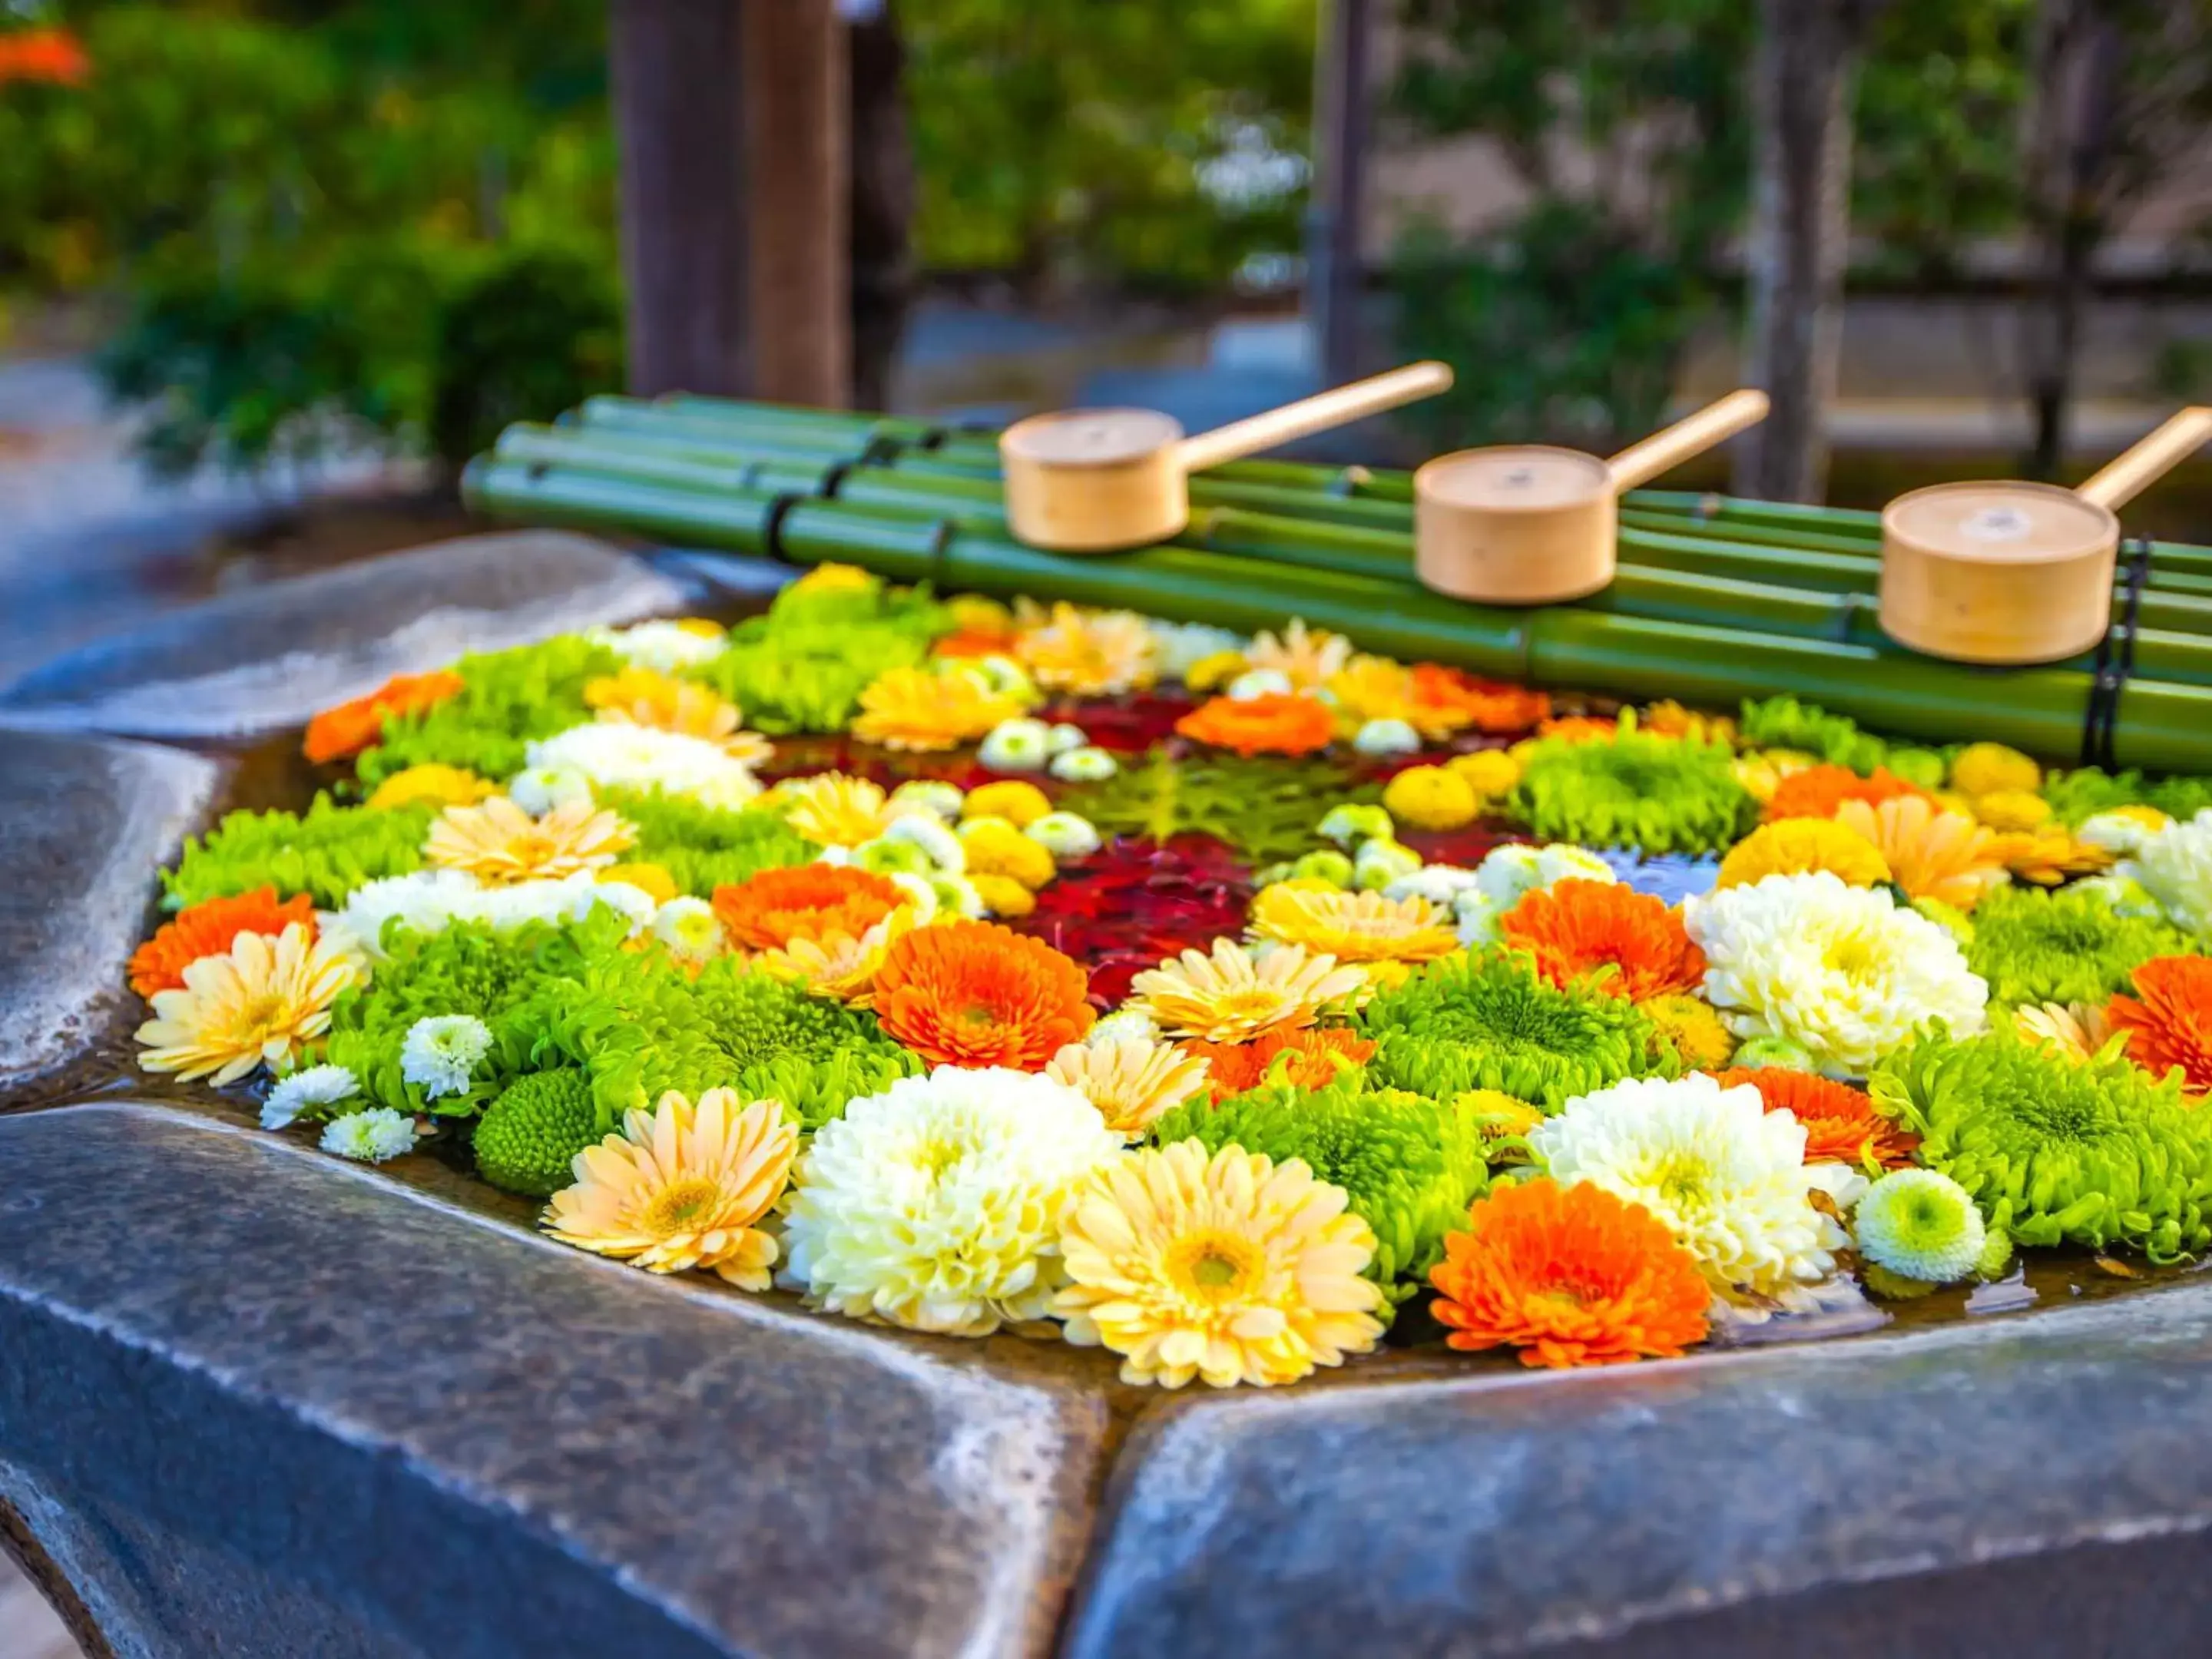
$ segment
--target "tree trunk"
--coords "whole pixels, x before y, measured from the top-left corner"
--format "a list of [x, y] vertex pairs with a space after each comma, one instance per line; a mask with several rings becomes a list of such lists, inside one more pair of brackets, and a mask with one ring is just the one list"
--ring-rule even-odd
[[852, 138], [850, 249], [854, 403], [860, 409], [880, 410], [890, 405], [892, 373], [915, 287], [915, 264], [910, 240], [917, 185], [903, 84], [905, 52], [890, 0], [877, 0], [868, 6], [848, 4]]
[[744, 86], [752, 231], [751, 294], [755, 314], [754, 395], [769, 401], [843, 408], [851, 395], [849, 241], [849, 94], [846, 29], [835, 0], [755, 0], [744, 7]]
[[621, 159], [623, 257], [628, 299], [626, 325], [629, 386], [639, 396], [684, 390], [706, 394], [743, 395], [749, 386], [744, 140], [739, 98], [739, 0], [612, 0], [610, 11], [612, 98]]
[[2053, 480], [2062, 466], [2075, 386], [2081, 319], [2090, 294], [2092, 263], [2105, 234], [2104, 187], [2110, 159], [2123, 45], [2115, 25], [2094, 0], [2040, 0], [2036, 20], [2031, 98], [2024, 142], [2029, 226], [2035, 243], [2035, 276], [2023, 315], [2023, 368], [2033, 428], [2032, 447], [2023, 468], [2033, 479]]
[[1753, 75], [1753, 167], [1752, 215], [1745, 246], [1747, 304], [1745, 380], [1769, 393], [1772, 406], [1767, 419], [1739, 441], [1733, 483], [1737, 494], [1766, 500], [1818, 501], [1825, 491], [1829, 453], [1824, 417], [1837, 388], [1845, 266], [1848, 255], [1852, 82], [1869, 9], [1863, 0], [1759, 0], [1760, 31]]

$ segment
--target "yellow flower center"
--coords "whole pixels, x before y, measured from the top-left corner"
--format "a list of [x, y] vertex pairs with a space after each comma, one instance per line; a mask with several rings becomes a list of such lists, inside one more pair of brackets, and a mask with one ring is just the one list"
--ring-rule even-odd
[[672, 1182], [653, 1197], [641, 1218], [641, 1230], [663, 1237], [695, 1229], [720, 1199], [720, 1184], [706, 1176], [692, 1176]]
[[1263, 1264], [1260, 1250], [1251, 1241], [1223, 1231], [1203, 1231], [1176, 1240], [1165, 1265], [1168, 1279], [1185, 1296], [1215, 1305], [1243, 1299], [1253, 1294], [1260, 1282]]

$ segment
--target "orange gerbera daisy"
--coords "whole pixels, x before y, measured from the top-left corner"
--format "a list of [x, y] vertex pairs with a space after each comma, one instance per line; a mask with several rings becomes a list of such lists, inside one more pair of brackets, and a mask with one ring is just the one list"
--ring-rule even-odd
[[2185, 1088], [2193, 1094], [2212, 1090], [2212, 960], [2197, 957], [2167, 957], [2148, 960], [2136, 969], [2131, 978], [2139, 997], [2114, 994], [2105, 1012], [2112, 1029], [2127, 1032], [2127, 1053], [2136, 1064], [2160, 1077], [2177, 1066], [2183, 1072]]
[[304, 893], [279, 902], [273, 885], [234, 896], [210, 898], [185, 908], [136, 950], [129, 963], [131, 983], [139, 995], [149, 1000], [158, 992], [183, 988], [185, 967], [202, 957], [227, 953], [238, 935], [246, 932], [276, 938], [290, 925], [301, 925], [310, 943], [315, 938], [316, 926], [313, 899]]
[[1861, 800], [1874, 805], [1905, 796], [1933, 799], [1929, 792], [1881, 768], [1865, 778], [1844, 766], [1824, 763], [1805, 768], [1780, 777], [1765, 806], [1764, 816], [1769, 821], [1797, 817], [1830, 819], [1844, 800]]
[[1731, 1068], [1716, 1074], [1723, 1088], [1748, 1084], [1758, 1091], [1767, 1111], [1790, 1110], [1807, 1132], [1806, 1164], [1840, 1163], [1860, 1167], [1909, 1168], [1920, 1139], [1881, 1114], [1865, 1091], [1814, 1073], [1766, 1067], [1755, 1069]]
[[463, 690], [465, 683], [459, 674], [445, 669], [422, 674], [396, 676], [369, 695], [320, 712], [308, 722], [302, 749], [309, 762], [320, 765], [349, 757], [380, 741], [386, 717], [422, 711]]
[[1087, 974], [1076, 962], [1039, 940], [993, 923], [959, 921], [916, 929], [895, 943], [874, 979], [873, 1006], [884, 1031], [933, 1064], [1042, 1071], [1063, 1045], [1081, 1039], [1097, 1018], [1086, 1001]]
[[1217, 696], [1178, 720], [1174, 730], [1184, 737], [1248, 757], [1262, 752], [1300, 756], [1325, 749], [1334, 734], [1334, 718], [1328, 707], [1316, 698], [1296, 694], [1269, 693], [1246, 699]]
[[1648, 1212], [1590, 1182], [1568, 1187], [1542, 1179], [1498, 1187], [1470, 1207], [1468, 1231], [1446, 1235], [1444, 1260], [1431, 1269], [1437, 1320], [1452, 1328], [1448, 1345], [1468, 1352], [1514, 1345], [1526, 1365], [1562, 1368], [1632, 1362], [1641, 1358], [1674, 1358], [1705, 1336], [1711, 1293], [1695, 1258]]
[[818, 941], [836, 933], [859, 939], [872, 927], [909, 902], [908, 894], [887, 876], [860, 869], [816, 863], [763, 870], [740, 883], [719, 886], [712, 895], [713, 909], [733, 943], [743, 950], [779, 950], [800, 939]]
[[1528, 892], [1499, 921], [1500, 932], [1506, 944], [1531, 952], [1542, 975], [1562, 987], [1610, 964], [1618, 970], [1600, 982], [1604, 990], [1637, 1000], [1692, 990], [1701, 983], [1707, 966], [1703, 951], [1691, 940], [1679, 915], [1662, 901], [1620, 884], [1572, 878]]
[[1425, 736], [1438, 737], [1468, 726], [1487, 734], [1511, 734], [1527, 731], [1548, 717], [1552, 704], [1546, 692], [1479, 678], [1459, 669], [1431, 663], [1415, 665], [1412, 671], [1407, 718]]
[[1342, 1066], [1363, 1066], [1372, 1055], [1377, 1045], [1346, 1028], [1313, 1028], [1269, 1033], [1252, 1042], [1235, 1044], [1200, 1040], [1187, 1041], [1179, 1045], [1186, 1054], [1207, 1060], [1207, 1084], [1216, 1101], [1255, 1088], [1267, 1080], [1278, 1059], [1287, 1055], [1281, 1079], [1300, 1088], [1320, 1088], [1330, 1081]]

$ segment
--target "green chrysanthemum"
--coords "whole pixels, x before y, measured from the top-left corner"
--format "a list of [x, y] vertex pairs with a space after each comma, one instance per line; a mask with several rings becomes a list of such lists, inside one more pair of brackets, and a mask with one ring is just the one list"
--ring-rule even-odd
[[1448, 1101], [1472, 1090], [1495, 1090], [1555, 1111], [1569, 1098], [1634, 1076], [1678, 1076], [1681, 1066], [1672, 1045], [1650, 1018], [1627, 1000], [1580, 988], [1559, 988], [1537, 976], [1528, 957], [1517, 955], [1446, 957], [1375, 996], [1361, 1016], [1362, 1032], [1379, 1045], [1370, 1070], [1376, 1083]]
[[1864, 775], [1886, 763], [1888, 750], [1885, 741], [1861, 730], [1852, 720], [1785, 695], [1742, 702], [1738, 728], [1741, 740], [1746, 747], [1788, 749], [1812, 754], [1830, 763], [1845, 766]]
[[796, 1117], [803, 1132], [810, 1134], [842, 1115], [853, 1099], [881, 1092], [902, 1077], [920, 1075], [926, 1068], [920, 1058], [902, 1048], [871, 1045], [841, 1048], [822, 1057], [788, 1053], [748, 1066], [739, 1073], [736, 1087], [744, 1099], [777, 1099]]
[[203, 838], [187, 838], [178, 868], [162, 876], [169, 908], [182, 908], [212, 897], [232, 896], [271, 884], [281, 893], [307, 892], [320, 908], [337, 908], [352, 890], [372, 879], [410, 873], [422, 868], [421, 849], [434, 812], [426, 805], [386, 810], [337, 805], [325, 794], [319, 793], [304, 816], [280, 811], [231, 812]]
[[1948, 1176], [1971, 1195], [1990, 1224], [2030, 1245], [2136, 1246], [2157, 1262], [2170, 1262], [2212, 1242], [2205, 1209], [2212, 1198], [2212, 1118], [2182, 1105], [2178, 1079], [2158, 1081], [2118, 1056], [2075, 1062], [2002, 1030], [1966, 1041], [1926, 1038], [1881, 1063], [1870, 1082], [1877, 1104], [1922, 1136], [1921, 1163]]
[[424, 711], [386, 719], [380, 744], [361, 757], [358, 775], [368, 787], [410, 765], [434, 763], [461, 767], [493, 780], [509, 777], [526, 764], [526, 745], [592, 718], [582, 696], [589, 680], [617, 672], [623, 665], [618, 653], [578, 634], [503, 651], [464, 656], [453, 666], [463, 681], [463, 690]]
[[1724, 851], [1758, 822], [1759, 803], [1734, 775], [1732, 750], [1724, 744], [1659, 738], [1630, 730], [1608, 741], [1539, 740], [1528, 749], [1521, 780], [1506, 807], [1541, 841], [1573, 842], [1594, 848], [1632, 847], [1648, 853], [1716, 853]]
[[1936, 1170], [1922, 1168], [1894, 1170], [1872, 1183], [1852, 1212], [1857, 1247], [1869, 1261], [1905, 1278], [1936, 1284], [1950, 1283], [1975, 1273], [1986, 1244], [1986, 1227], [1973, 1201], [1958, 1182]]
[[2119, 915], [2101, 894], [2069, 889], [2052, 892], [2030, 886], [2014, 885], [1993, 890], [1977, 908], [1967, 951], [1970, 965], [1989, 982], [1991, 1001], [2007, 1005], [2103, 1001], [2113, 994], [2129, 990], [2133, 970], [2154, 957], [2184, 953], [2190, 948], [2186, 936], [2160, 919]]
[[2110, 775], [2094, 768], [2083, 768], [2047, 779], [2043, 792], [2057, 819], [2072, 827], [2098, 813], [2130, 805], [2148, 805], [2184, 822], [2212, 804], [2212, 779], [2182, 776], [2152, 781], [2136, 769]]
[[763, 869], [805, 864], [815, 858], [819, 848], [790, 828], [780, 814], [762, 809], [726, 810], [659, 791], [603, 791], [597, 804], [615, 811], [637, 830], [637, 841], [625, 857], [664, 868], [682, 892], [708, 899], [717, 886], [738, 884]]
[[479, 1174], [490, 1184], [512, 1193], [544, 1199], [572, 1183], [572, 1164], [575, 1156], [603, 1137], [588, 1077], [581, 1067], [568, 1066], [526, 1074], [508, 1085], [486, 1109], [474, 1133], [473, 1147]]
[[1267, 1085], [1208, 1106], [1201, 1098], [1173, 1109], [1154, 1127], [1155, 1139], [1164, 1146], [1195, 1136], [1212, 1152], [1233, 1143], [1277, 1162], [1302, 1158], [1318, 1178], [1346, 1188], [1352, 1211], [1366, 1221], [1376, 1237], [1376, 1253], [1367, 1272], [1395, 1304], [1412, 1296], [1442, 1255], [1444, 1235], [1464, 1224], [1469, 1205], [1486, 1187], [1486, 1144], [1472, 1116], [1422, 1096], [1393, 1089], [1370, 1089], [1355, 1075], [1340, 1078], [1319, 1090]]
[[738, 706], [753, 728], [773, 735], [841, 732], [852, 722], [861, 693], [884, 670], [920, 664], [934, 638], [951, 628], [950, 615], [923, 592], [875, 586], [848, 590], [786, 589], [764, 616], [745, 620], [730, 629], [726, 650], [685, 672]]

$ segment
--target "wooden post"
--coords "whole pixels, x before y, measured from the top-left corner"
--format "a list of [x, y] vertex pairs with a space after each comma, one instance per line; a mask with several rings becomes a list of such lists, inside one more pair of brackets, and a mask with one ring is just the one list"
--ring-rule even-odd
[[750, 0], [744, 8], [744, 87], [752, 238], [750, 286], [756, 326], [753, 395], [768, 400], [830, 407], [845, 407], [851, 392], [850, 131], [847, 27], [835, 0]]
[[1310, 183], [1307, 271], [1308, 310], [1317, 362], [1324, 383], [1335, 384], [1356, 378], [1361, 368], [1360, 313], [1364, 276], [1362, 243], [1367, 139], [1370, 124], [1371, 20], [1370, 0], [1328, 0], [1317, 58], [1314, 116], [1315, 169]]
[[750, 389], [744, 138], [739, 98], [740, 44], [738, 0], [611, 0], [610, 20], [613, 105], [621, 156], [623, 258], [628, 293], [627, 340], [629, 389], [638, 396], [683, 390], [706, 394], [743, 395]]

